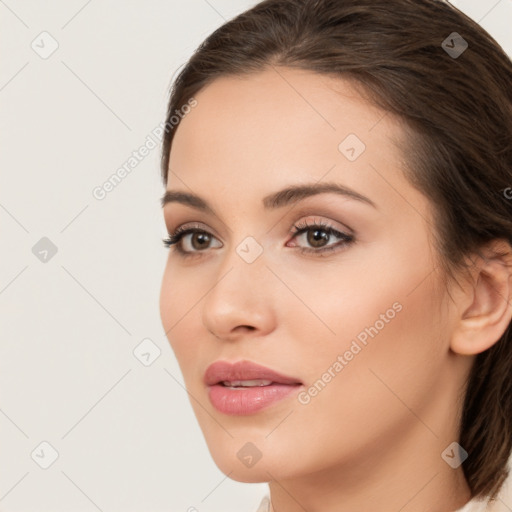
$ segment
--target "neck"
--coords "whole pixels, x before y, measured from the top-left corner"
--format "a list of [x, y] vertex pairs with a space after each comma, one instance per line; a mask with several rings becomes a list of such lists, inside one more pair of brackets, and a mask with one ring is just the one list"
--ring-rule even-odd
[[391, 436], [395, 441], [390, 449], [391, 444], [380, 439], [371, 446], [365, 447], [365, 454], [336, 466], [322, 469], [316, 473], [278, 480], [271, 480], [269, 484], [271, 500], [270, 512], [352, 512], [356, 510], [377, 510], [381, 512], [453, 512], [465, 505], [472, 497], [461, 466], [455, 469], [446, 463], [441, 454], [456, 437], [452, 434], [438, 437], [421, 422], [417, 420], [413, 427], [399, 436]]

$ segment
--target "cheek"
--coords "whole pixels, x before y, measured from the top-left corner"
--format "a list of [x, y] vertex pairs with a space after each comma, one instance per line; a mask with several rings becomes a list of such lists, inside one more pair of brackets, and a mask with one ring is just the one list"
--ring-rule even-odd
[[432, 347], [428, 340], [438, 341], [442, 330], [439, 321], [439, 302], [441, 298], [437, 288], [439, 278], [431, 258], [424, 226], [414, 226], [409, 230], [402, 229], [405, 233], [399, 247], [388, 236], [388, 241], [355, 247], [339, 258], [315, 264], [304, 262], [298, 266], [280, 267], [282, 280], [291, 284], [295, 297], [291, 296], [279, 304], [279, 312], [284, 323], [294, 329], [291, 339], [300, 340], [300, 348], [311, 361], [319, 361], [320, 366], [314, 364], [316, 371], [328, 362], [323, 356], [334, 358], [350, 349], [355, 339], [362, 348], [360, 354], [367, 352], [385, 361], [391, 357], [399, 361], [402, 356], [393, 352], [398, 351], [412, 360], [432, 354]]
[[[430, 313], [425, 306], [428, 301], [426, 288], [408, 295], [410, 289], [396, 289], [385, 296], [373, 296], [372, 300], [344, 303], [350, 305], [349, 313], [345, 316], [343, 307], [336, 307], [325, 297], [324, 308], [315, 310], [338, 334], [337, 338], [328, 338], [324, 333], [327, 329], [316, 319], [310, 322], [301, 321], [294, 334], [295, 350], [284, 354], [288, 361], [292, 359], [305, 383], [305, 392], [291, 402], [291, 410], [280, 412], [281, 423], [270, 416], [267, 422], [255, 423], [251, 430], [246, 426], [240, 431], [255, 442], [267, 456], [270, 471], [288, 475], [317, 471], [342, 463], [348, 466], [352, 474], [356, 475], [361, 460], [373, 461], [384, 454], [395, 441], [406, 436], [409, 429], [418, 427], [429, 440], [432, 434], [427, 428], [422, 428], [412, 410], [431, 424], [423, 412], [438, 378], [437, 373], [442, 353], [437, 339], [432, 338], [430, 330]], [[230, 471], [229, 456], [219, 448], [215, 458], [225, 461]], [[357, 338], [359, 333], [366, 333], [366, 345]], [[398, 301], [403, 308], [389, 308]], [[388, 313], [387, 323], [378, 316]], [[315, 303], [315, 297], [310, 294], [309, 298]], [[342, 356], [344, 363], [340, 363], [338, 356]], [[315, 304], [321, 305], [318, 296]], [[359, 345], [352, 344], [355, 339]]]
[[[415, 250], [412, 246], [398, 255], [396, 249], [372, 261], [348, 264], [348, 258], [337, 272], [329, 272], [330, 277], [317, 272], [315, 281], [311, 281], [311, 272], [301, 280], [295, 281], [297, 294], [305, 297], [309, 307], [317, 316], [302, 310], [300, 325], [296, 325], [293, 338], [300, 341], [301, 356], [309, 391], [297, 409], [295, 421], [308, 423], [310, 432], [325, 432], [339, 449], [346, 452], [366, 445], [371, 446], [384, 436], [402, 432], [404, 428], [417, 420], [410, 410], [421, 411], [430, 398], [431, 392], [439, 378], [446, 352], [446, 343], [441, 335], [443, 328], [439, 313], [436, 274], [427, 256], [428, 251]], [[328, 458], [333, 445], [326, 449], [317, 437], [306, 434], [313, 451], [320, 450]]]
[[174, 326], [186, 320], [189, 313], [194, 309], [200, 307], [199, 302], [207, 290], [203, 280], [199, 278], [198, 272], [194, 272], [180, 266], [176, 261], [178, 256], [171, 255], [168, 260], [163, 274], [160, 292], [160, 315], [166, 332]]
[[180, 365], [189, 359], [193, 361], [197, 358], [198, 344], [201, 337], [199, 330], [202, 325], [198, 316], [198, 312], [201, 305], [201, 299], [206, 292], [199, 281], [195, 281], [192, 275], [187, 274], [187, 278], [183, 279], [183, 269], [180, 273], [179, 266], [169, 260], [165, 269], [162, 280], [159, 303], [161, 320], [164, 331]]

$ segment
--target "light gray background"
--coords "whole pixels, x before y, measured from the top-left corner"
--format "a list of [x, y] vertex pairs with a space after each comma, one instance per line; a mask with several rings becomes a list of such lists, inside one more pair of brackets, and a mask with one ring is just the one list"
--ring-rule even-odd
[[[158, 198], [163, 194], [159, 166], [159, 147], [152, 150], [103, 201], [91, 195], [121, 166], [163, 120], [171, 78], [203, 38], [228, 19], [258, 2], [245, 0], [154, 0], [149, 2], [120, 0], [0, 0], [0, 95], [1, 109], [0, 166], [1, 170], [0, 215], [3, 253], [0, 273], [0, 509], [5, 512], [148, 511], [254, 511], [268, 485], [237, 483], [225, 477], [213, 463], [182, 385], [182, 377], [161, 325], [158, 304], [161, 278], [167, 254], [160, 240], [166, 235]], [[512, 0], [459, 0], [456, 5], [479, 23], [512, 55]], [[57, 247], [57, 253], [42, 263], [31, 249], [45, 236]], [[161, 354], [149, 367], [134, 356], [134, 348], [149, 337], [152, 354]], [[31, 48], [32, 42], [43, 52], [51, 49], [51, 40], [39, 34], [46, 30], [60, 46], [49, 58], [43, 58]], [[51, 450], [41, 442], [49, 442], [58, 453], [58, 459], [45, 470], [39, 465], [50, 462]]]

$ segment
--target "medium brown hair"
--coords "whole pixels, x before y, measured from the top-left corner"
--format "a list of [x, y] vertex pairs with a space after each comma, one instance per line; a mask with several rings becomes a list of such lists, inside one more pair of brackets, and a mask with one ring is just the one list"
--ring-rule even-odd
[[[310, 71], [351, 80], [371, 102], [401, 119], [406, 130], [405, 144], [401, 148], [406, 167], [403, 171], [410, 182], [430, 200], [434, 208], [434, 235], [442, 269], [450, 279], [466, 264], [466, 255], [475, 254], [487, 242], [500, 237], [512, 244], [512, 204], [503, 192], [512, 185], [512, 62], [500, 46], [482, 27], [456, 8], [441, 0], [265, 0], [221, 26], [201, 44], [177, 76], [171, 91], [162, 150], [162, 177], [166, 185], [172, 140], [177, 127], [169, 123], [173, 114], [217, 77], [262, 71], [269, 66], [282, 66]], [[512, 334], [509, 324], [503, 336], [489, 349], [477, 355], [469, 377], [463, 401], [459, 443], [470, 454], [462, 466], [473, 497], [495, 497], [508, 474], [507, 462], [512, 449]], [[449, 41], [455, 31], [468, 43], [468, 48], [456, 57], [445, 51], [443, 41]]]

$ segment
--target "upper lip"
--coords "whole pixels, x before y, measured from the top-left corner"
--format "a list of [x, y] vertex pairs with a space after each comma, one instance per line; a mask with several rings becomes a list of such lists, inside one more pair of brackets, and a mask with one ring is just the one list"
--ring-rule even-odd
[[225, 381], [233, 381], [254, 380], [261, 379], [283, 384], [302, 384], [299, 379], [281, 374], [269, 368], [260, 365], [251, 361], [240, 361], [232, 363], [225, 361], [216, 361], [207, 368], [204, 377], [205, 384], [209, 386]]

